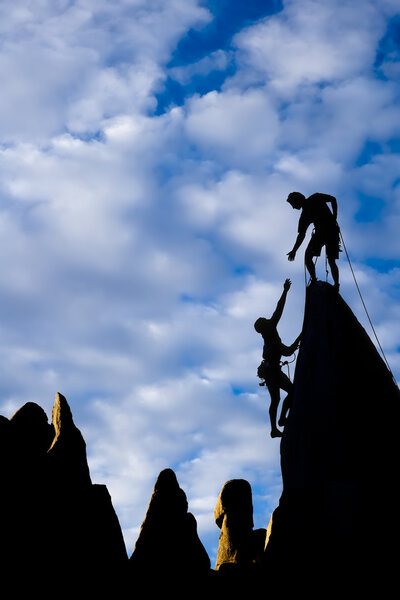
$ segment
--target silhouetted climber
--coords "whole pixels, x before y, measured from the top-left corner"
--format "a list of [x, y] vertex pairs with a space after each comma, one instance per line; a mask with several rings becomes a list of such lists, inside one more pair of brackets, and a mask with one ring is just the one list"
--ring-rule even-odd
[[[340, 246], [340, 231], [337, 221], [337, 203], [336, 198], [330, 195], [319, 193], [315, 193], [307, 198], [302, 194], [298, 192], [293, 192], [288, 195], [287, 201], [294, 209], [302, 210], [299, 220], [298, 229], [298, 234], [293, 248], [288, 254], [288, 261], [294, 261], [297, 250], [301, 245], [305, 237], [306, 232], [310, 224], [314, 223], [314, 230], [305, 252], [305, 264], [311, 276], [311, 282], [316, 281], [316, 275], [313, 257], [319, 256], [324, 245], [326, 249], [326, 255], [334, 282], [334, 286], [337, 291], [339, 290], [339, 272], [335, 261], [339, 258]], [[327, 203], [332, 204], [332, 211], [328, 208]]]
[[283, 344], [277, 330], [278, 323], [282, 315], [286, 300], [287, 293], [291, 285], [291, 281], [287, 278], [284, 283], [284, 290], [277, 304], [275, 311], [270, 319], [262, 317], [258, 318], [254, 324], [255, 330], [262, 335], [264, 341], [263, 352], [263, 360], [258, 369], [258, 376], [265, 381], [271, 398], [269, 411], [271, 427], [271, 437], [277, 437], [282, 435], [276, 424], [277, 412], [280, 400], [280, 389], [283, 389], [287, 394], [282, 407], [280, 419], [278, 424], [282, 427], [285, 423], [287, 412], [290, 407], [291, 397], [291, 393], [293, 385], [290, 380], [281, 370], [281, 356], [291, 356], [298, 347], [301, 336], [301, 333], [290, 347]]

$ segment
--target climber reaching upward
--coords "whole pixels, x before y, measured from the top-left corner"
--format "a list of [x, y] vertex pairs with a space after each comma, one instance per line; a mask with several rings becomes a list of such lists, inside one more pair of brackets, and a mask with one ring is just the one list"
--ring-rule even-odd
[[[307, 198], [302, 194], [298, 192], [293, 192], [288, 195], [287, 201], [293, 208], [302, 211], [299, 219], [298, 228], [298, 234], [293, 249], [287, 254], [289, 262], [294, 260], [298, 249], [301, 245], [305, 237], [306, 232], [311, 222], [314, 226], [314, 230], [305, 252], [305, 264], [311, 276], [311, 282], [316, 280], [315, 266], [312, 258], [320, 255], [322, 247], [325, 246], [327, 259], [330, 267], [335, 289], [339, 291], [339, 273], [336, 261], [339, 257], [340, 247], [340, 231], [337, 221], [337, 203], [336, 198], [330, 195], [320, 193], [316, 193]], [[327, 207], [329, 202], [332, 207], [332, 211]]]
[[282, 294], [278, 302], [275, 310], [270, 319], [262, 317], [258, 318], [254, 324], [255, 330], [262, 335], [264, 341], [263, 352], [263, 360], [258, 369], [258, 374], [260, 378], [265, 380], [271, 399], [269, 411], [271, 426], [271, 437], [277, 437], [282, 435], [276, 424], [277, 412], [280, 400], [280, 389], [283, 389], [287, 394], [283, 404], [279, 421], [279, 425], [284, 425], [287, 412], [290, 407], [292, 386], [290, 379], [281, 371], [281, 366], [280, 362], [282, 356], [291, 356], [298, 347], [301, 335], [301, 333], [290, 347], [283, 344], [277, 330], [278, 323], [283, 313], [287, 295], [291, 285], [290, 279], [286, 279], [284, 283]]

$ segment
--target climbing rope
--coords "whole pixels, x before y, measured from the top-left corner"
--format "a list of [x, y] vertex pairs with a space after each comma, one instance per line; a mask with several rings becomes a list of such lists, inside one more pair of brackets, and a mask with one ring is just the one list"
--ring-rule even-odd
[[285, 366], [287, 366], [288, 374], [289, 379], [291, 380], [290, 373], [290, 366], [288, 366], [296, 360], [296, 355], [295, 353], [293, 354], [294, 358], [290, 361], [286, 360], [286, 361], [280, 363], [282, 367]]
[[357, 281], [347, 249], [341, 231], [340, 232], [340, 236], [342, 243], [350, 268], [355, 284], [365, 311], [372, 330], [374, 334], [376, 341], [381, 352], [384, 360], [388, 369], [391, 374], [394, 381], [397, 384], [389, 364], [382, 347], [376, 332], [369, 314], [363, 298]]
[[326, 278], [326, 282], [328, 282], [329, 271], [328, 270], [328, 263], [327, 259], [326, 246], [325, 248], [325, 266]]
[[[347, 258], [354, 281], [367, 317], [376, 340], [378, 346], [380, 350], [385, 363], [397, 387], [397, 382], [390, 367], [389, 363], [384, 352], [369, 314], [365, 303], [353, 269], [351, 261], [341, 232], [339, 229], [340, 237], [341, 241]], [[326, 248], [325, 251], [325, 259], [326, 281], [328, 280], [328, 268], [327, 263]], [[305, 281], [305, 285], [307, 288], [307, 272], [305, 262], [304, 264]], [[316, 266], [318, 260], [317, 256], [314, 265]]]

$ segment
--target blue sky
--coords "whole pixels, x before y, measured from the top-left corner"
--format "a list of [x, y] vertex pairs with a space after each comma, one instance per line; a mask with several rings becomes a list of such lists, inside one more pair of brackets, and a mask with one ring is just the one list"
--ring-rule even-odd
[[[283, 2], [201, 2], [197, 0], [48, 1], [4, 0], [0, 6], [0, 73], [3, 83], [0, 104], [0, 295], [0, 412], [8, 417], [27, 400], [39, 403], [50, 417], [55, 392], [64, 393], [85, 439], [93, 482], [107, 484], [131, 553], [158, 473], [167, 466], [174, 469], [198, 523], [199, 535], [214, 561], [219, 532], [213, 521], [213, 510], [221, 487], [229, 478], [244, 477], [253, 487], [256, 528], [266, 526], [280, 495], [279, 442], [269, 439], [268, 396], [255, 377], [261, 354], [261, 341], [252, 327], [256, 317], [272, 313], [287, 276], [293, 283], [279, 330], [284, 343], [292, 343], [301, 328], [304, 304], [304, 270], [301, 250], [293, 264], [285, 257], [295, 241], [298, 215], [284, 202], [290, 191], [325, 192], [338, 197], [339, 222], [368, 311], [395, 376], [399, 378], [400, 194], [400, 11], [397, 0], [287, 0]], [[344, 255], [340, 257], [341, 293], [365, 328], [372, 334]], [[322, 259], [317, 266], [320, 278], [326, 278]]]

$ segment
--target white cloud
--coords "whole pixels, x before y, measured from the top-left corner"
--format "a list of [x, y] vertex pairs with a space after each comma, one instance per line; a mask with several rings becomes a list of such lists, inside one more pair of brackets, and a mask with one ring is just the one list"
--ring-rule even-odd
[[210, 20], [210, 14], [194, 0], [174, 0], [167, 3], [160, 0], [112, 3], [107, 0], [78, 2], [35, 2], [30, 6], [23, 0], [2, 2], [3, 45], [0, 60], [0, 74], [3, 81], [7, 81], [7, 93], [1, 95], [0, 108], [2, 116], [0, 131], [3, 141], [28, 140], [44, 142], [47, 138], [68, 128], [75, 133], [97, 132], [104, 118], [126, 113], [142, 112], [155, 107], [154, 93], [166, 76], [162, 71], [178, 39], [191, 26], [196, 27]]
[[360, 75], [374, 63], [376, 43], [383, 34], [385, 22], [380, 9], [372, 2], [330, 2], [326, 0], [304, 0], [300, 2], [289, 0], [284, 3], [284, 10], [243, 31], [236, 36], [236, 44], [243, 52], [243, 68], [251, 72], [243, 75], [250, 80], [255, 77], [262, 81], [268, 81], [270, 89], [286, 96], [295, 92], [297, 87], [303, 84], [322, 83], [336, 81]]
[[248, 168], [254, 163], [267, 160], [268, 153], [273, 149], [278, 131], [278, 120], [276, 112], [266, 93], [258, 90], [251, 90], [243, 93], [239, 91], [228, 91], [224, 93], [210, 92], [204, 96], [193, 98], [189, 103], [186, 127], [190, 139], [204, 151], [211, 156], [215, 156], [223, 162]]
[[170, 68], [169, 71], [170, 76], [175, 80], [184, 85], [190, 83], [193, 76], [205, 76], [214, 71], [225, 71], [229, 65], [232, 58], [230, 53], [219, 49], [209, 54], [193, 64]]

